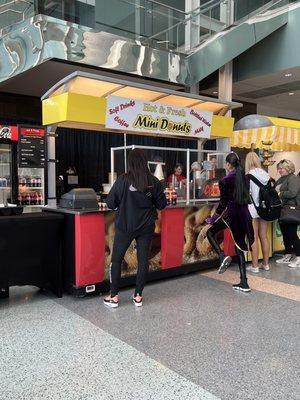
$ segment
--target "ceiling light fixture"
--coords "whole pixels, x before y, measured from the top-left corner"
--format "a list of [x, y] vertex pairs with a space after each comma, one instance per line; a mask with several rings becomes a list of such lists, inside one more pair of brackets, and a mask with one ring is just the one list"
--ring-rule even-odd
[[289, 92], [289, 96], [292, 96], [296, 93], [293, 92]]
[[287, 77], [291, 77], [292, 75], [292, 73], [287, 73], [283, 76]]

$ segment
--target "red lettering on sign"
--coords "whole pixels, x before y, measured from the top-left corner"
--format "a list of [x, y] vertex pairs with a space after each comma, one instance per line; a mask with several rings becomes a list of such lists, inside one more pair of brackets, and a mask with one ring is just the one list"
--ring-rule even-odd
[[128, 128], [129, 126], [129, 125], [125, 120], [120, 118], [121, 117], [116, 116], [114, 119], [114, 121], [116, 121], [120, 126]]

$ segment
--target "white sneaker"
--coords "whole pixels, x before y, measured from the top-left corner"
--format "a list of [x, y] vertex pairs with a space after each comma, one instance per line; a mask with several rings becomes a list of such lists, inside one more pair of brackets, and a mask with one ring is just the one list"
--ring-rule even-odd
[[258, 267], [261, 269], [266, 270], [264, 271], [269, 271], [270, 269], [270, 268], [269, 264], [263, 264], [263, 263]]
[[287, 266], [290, 268], [295, 268], [300, 267], [300, 256], [298, 256]]
[[291, 262], [293, 258], [292, 254], [287, 254], [285, 255], [281, 258], [277, 260], [276, 261], [277, 264], [287, 264], [291, 263]]
[[258, 267], [254, 267], [251, 265], [250, 265], [246, 267], [246, 270], [249, 272], [255, 273], [259, 273], [259, 269]]

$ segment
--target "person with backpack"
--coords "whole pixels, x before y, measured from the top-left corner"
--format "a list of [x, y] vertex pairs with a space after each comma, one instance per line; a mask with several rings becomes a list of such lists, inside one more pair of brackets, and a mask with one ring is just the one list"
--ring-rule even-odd
[[244, 251], [250, 250], [254, 241], [254, 234], [251, 216], [248, 209], [248, 204], [250, 203], [249, 192], [249, 186], [242, 166], [239, 158], [236, 153], [232, 152], [226, 156], [226, 160], [225, 167], [228, 173], [226, 177], [222, 178], [219, 183], [220, 191], [220, 201], [215, 214], [206, 220], [207, 223], [212, 225], [207, 232], [207, 237], [211, 245], [219, 257], [220, 261], [219, 273], [225, 272], [232, 260], [230, 256], [225, 255], [215, 237], [226, 228], [230, 229], [235, 243], [235, 247], [238, 258], [240, 274], [240, 283], [233, 285], [233, 289], [245, 292], [251, 291], [247, 281], [246, 267]]
[[300, 267], [300, 240], [297, 233], [299, 222], [299, 214], [298, 216], [298, 221], [296, 214], [299, 213], [300, 199], [300, 178], [295, 175], [295, 164], [289, 160], [283, 159], [277, 165], [277, 170], [281, 177], [277, 180], [275, 185], [279, 193], [279, 195], [282, 201], [283, 211], [287, 210], [287, 217], [290, 215], [288, 210], [291, 206], [290, 212], [295, 212], [295, 220], [293, 223], [290, 219], [288, 223], [284, 222], [283, 216], [281, 216], [280, 224], [285, 250], [285, 255], [276, 261], [276, 263], [283, 264], [288, 264], [288, 267], [293, 268]]
[[[245, 164], [245, 169], [246, 175], [250, 180], [250, 194], [251, 204], [249, 204], [249, 212], [251, 214], [254, 232], [254, 242], [252, 246], [252, 265], [248, 266], [247, 270], [254, 273], [258, 273], [260, 268], [266, 271], [270, 270], [269, 261], [270, 244], [267, 236], [268, 226], [268, 221], [262, 218], [258, 213], [259, 208], [262, 207], [261, 201], [263, 197], [261, 190], [269, 190], [270, 176], [264, 169], [262, 169], [260, 160], [258, 156], [255, 152], [249, 152], [246, 157]], [[259, 267], [258, 261], [259, 253], [258, 244], [258, 240], [260, 241], [263, 257], [263, 262]]]
[[155, 228], [155, 221], [157, 218], [157, 213], [156, 209], [162, 210], [167, 206], [167, 202], [162, 185], [159, 180], [150, 173], [145, 152], [140, 149], [134, 149], [129, 153], [128, 160], [128, 172], [118, 177], [111, 190], [106, 200], [107, 206], [111, 209], [116, 210], [116, 218], [115, 223], [116, 229], [112, 254], [112, 261], [110, 269], [110, 295], [104, 299], [104, 305], [114, 308], [118, 307], [119, 303], [119, 296], [118, 296], [121, 274], [121, 265], [125, 254], [132, 241], [135, 239], [137, 248], [138, 267], [136, 279], [136, 288], [133, 297], [133, 302], [135, 306], [140, 307], [143, 299], [142, 295], [149, 266], [148, 260], [151, 243]]

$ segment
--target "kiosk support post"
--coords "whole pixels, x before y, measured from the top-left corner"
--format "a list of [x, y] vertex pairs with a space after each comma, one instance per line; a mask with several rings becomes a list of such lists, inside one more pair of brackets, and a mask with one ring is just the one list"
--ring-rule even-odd
[[115, 149], [111, 148], [111, 182], [109, 182], [112, 186], [114, 183], [114, 150]]
[[124, 134], [124, 161], [125, 173], [127, 173], [127, 136], [125, 132]]
[[187, 190], [186, 201], [188, 205], [190, 202], [190, 169], [189, 171], [190, 165], [190, 149], [187, 149], [187, 156], [186, 165], [187, 185]]
[[57, 203], [56, 192], [56, 156], [55, 147], [56, 133], [57, 125], [48, 125], [47, 128], [47, 154], [48, 176], [47, 206], [52, 207], [56, 207]]

